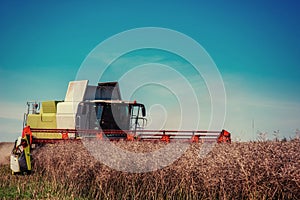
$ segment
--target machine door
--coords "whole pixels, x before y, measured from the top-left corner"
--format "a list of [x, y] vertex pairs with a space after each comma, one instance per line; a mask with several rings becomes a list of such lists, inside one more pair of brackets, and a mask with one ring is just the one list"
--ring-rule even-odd
[[101, 102], [97, 103], [92, 103], [80, 103], [78, 107], [78, 111], [76, 117], [76, 129], [79, 130], [129, 130], [130, 118], [129, 105], [124, 103], [105, 103]]
[[99, 130], [100, 128], [100, 119], [97, 115], [97, 111], [99, 108], [93, 103], [87, 103], [83, 102], [78, 105], [78, 108], [76, 116], [76, 129], [79, 130]]
[[101, 122], [100, 123], [101, 128], [104, 130], [127, 130], [129, 129], [129, 125], [130, 117], [129, 108], [128, 104], [122, 103], [115, 103], [111, 104], [106, 104], [103, 106]]
[[145, 118], [146, 114], [146, 110], [144, 105], [142, 104], [131, 104], [130, 107], [130, 130], [139, 130], [144, 129], [144, 128], [147, 124], [147, 119]]

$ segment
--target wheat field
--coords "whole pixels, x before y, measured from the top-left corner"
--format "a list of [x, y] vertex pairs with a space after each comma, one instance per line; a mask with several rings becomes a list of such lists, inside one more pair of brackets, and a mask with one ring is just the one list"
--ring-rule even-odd
[[[255, 142], [224, 144], [216, 144], [205, 157], [198, 156], [202, 144], [191, 144], [185, 153], [171, 165], [155, 171], [144, 173], [132, 173], [117, 171], [99, 162], [93, 157], [89, 153], [81, 142], [67, 142], [39, 147], [33, 153], [33, 174], [29, 176], [10, 176], [9, 165], [1, 165], [0, 176], [1, 180], [0, 199], [300, 199], [300, 140], [294, 140], [286, 142]], [[166, 144], [162, 143], [138, 142], [129, 142], [121, 141], [116, 143], [118, 147], [137, 152], [153, 151], [161, 148]]]

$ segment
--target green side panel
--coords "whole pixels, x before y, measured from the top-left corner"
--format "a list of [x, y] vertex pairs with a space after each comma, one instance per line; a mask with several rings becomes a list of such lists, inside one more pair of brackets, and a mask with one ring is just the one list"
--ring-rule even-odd
[[32, 168], [31, 165], [31, 160], [30, 149], [29, 138], [25, 136], [26, 137], [22, 139], [25, 139], [28, 145], [24, 149], [25, 156], [27, 167], [27, 168], [30, 172]]
[[51, 133], [37, 132], [33, 132], [32, 135], [34, 138], [39, 139], [62, 139], [62, 134], [60, 133]]
[[39, 128], [39, 123], [41, 116], [41, 114], [29, 114], [27, 117], [27, 125], [31, 127], [32, 128]]
[[56, 113], [42, 113], [41, 116], [41, 121], [44, 122], [55, 123], [55, 127], [56, 125]]
[[57, 103], [60, 101], [44, 101], [46, 102], [42, 102], [42, 106], [39, 114], [29, 114], [27, 117], [27, 125], [31, 127], [32, 128], [39, 128], [50, 129], [54, 129], [57, 127], [56, 120], [56, 115]]
[[41, 113], [39, 114], [29, 114], [27, 118], [27, 125], [31, 127], [32, 128], [40, 128], [51, 129], [55, 129], [57, 127], [56, 122], [56, 115], [55, 113], [49, 114], [51, 113], [45, 114], [41, 114]]
[[44, 101], [43, 103], [42, 101], [42, 106], [41, 113], [56, 113], [57, 107], [57, 103], [61, 102], [59, 101]]

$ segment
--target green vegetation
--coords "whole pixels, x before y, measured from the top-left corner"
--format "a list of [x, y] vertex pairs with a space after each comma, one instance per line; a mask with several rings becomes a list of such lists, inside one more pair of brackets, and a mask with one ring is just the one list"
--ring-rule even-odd
[[[0, 165], [0, 180], [1, 178], [0, 187], [0, 199], [54, 199], [58, 199], [63, 196], [57, 191], [64, 191], [58, 188], [54, 188], [53, 185], [42, 176], [37, 173], [33, 175], [12, 175], [8, 165]], [[63, 198], [66, 199], [72, 199], [70, 198]]]
[[[123, 199], [300, 199], [300, 140], [285, 142], [260, 142], [238, 143], [216, 145], [204, 159], [199, 158], [199, 152], [202, 144], [192, 144], [185, 154], [171, 165], [157, 171], [145, 173], [129, 173], [116, 171], [98, 162], [92, 157], [81, 143], [63, 143], [52, 145], [48, 145], [38, 149], [34, 153], [34, 173], [29, 176], [14, 176], [10, 174], [9, 165], [1, 166], [0, 177], [0, 199]], [[148, 151], [152, 145], [154, 150], [163, 146], [159, 143], [131, 142], [118, 142], [117, 145], [122, 148], [131, 149], [135, 151]]]

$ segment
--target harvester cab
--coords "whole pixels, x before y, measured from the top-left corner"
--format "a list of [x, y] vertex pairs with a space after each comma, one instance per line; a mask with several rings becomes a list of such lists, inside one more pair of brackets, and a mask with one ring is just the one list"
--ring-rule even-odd
[[[34, 102], [27, 102], [27, 113], [24, 114], [24, 127], [30, 126], [33, 131], [32, 134], [34, 141], [62, 139], [61, 131], [70, 130], [67, 138], [75, 138], [82, 135], [80, 133], [86, 133], [86, 130], [104, 131], [105, 132], [113, 130], [115, 131], [126, 130], [134, 131], [143, 129], [146, 125], [147, 121], [145, 117], [146, 113], [146, 110], [144, 105], [135, 101], [124, 101], [121, 99], [121, 95], [118, 84], [117, 82], [112, 82], [98, 83], [98, 86], [89, 85], [87, 80], [81, 81], [70, 81], [64, 101], [45, 101], [40, 103]], [[54, 129], [58, 131], [49, 131]], [[47, 128], [48, 132], [44, 133]]]
[[[122, 131], [135, 131], [143, 129], [146, 125], [147, 121], [145, 117], [146, 113], [145, 105], [139, 103], [133, 102], [128, 102], [116, 100], [113, 101], [109, 100], [93, 100], [95, 101], [83, 102], [79, 103], [77, 112], [76, 117], [76, 129], [80, 132], [84, 130], [93, 130], [106, 132], [110, 132], [110, 134], [106, 134], [107, 137], [111, 139], [113, 136], [115, 140], [116, 139], [127, 138], [127, 133]], [[111, 133], [115, 132], [116, 134]]]

